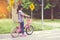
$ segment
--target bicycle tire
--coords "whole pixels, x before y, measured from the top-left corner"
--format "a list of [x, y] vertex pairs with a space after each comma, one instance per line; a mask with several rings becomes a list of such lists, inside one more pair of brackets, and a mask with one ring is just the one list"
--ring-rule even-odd
[[[11, 36], [14, 38], [18, 37], [19, 36], [19, 32], [17, 32], [18, 27], [17, 29], [17, 27], [13, 28], [12, 28], [11, 32]], [[15, 34], [14, 35], [14, 33], [15, 33]]]
[[[26, 28], [26, 33], [27, 35], [31, 35], [33, 33], [34, 29], [32, 25], [31, 24], [29, 28], [30, 29]], [[29, 31], [27, 30], [31, 29], [31, 30], [30, 34]]]

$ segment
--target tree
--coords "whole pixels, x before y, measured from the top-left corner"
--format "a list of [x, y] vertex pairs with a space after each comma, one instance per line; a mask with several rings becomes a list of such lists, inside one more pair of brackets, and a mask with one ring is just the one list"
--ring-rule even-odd
[[46, 4], [45, 9], [51, 9], [51, 20], [54, 20], [53, 11], [53, 9], [56, 5], [55, 1], [52, 1], [46, 0], [47, 3]]

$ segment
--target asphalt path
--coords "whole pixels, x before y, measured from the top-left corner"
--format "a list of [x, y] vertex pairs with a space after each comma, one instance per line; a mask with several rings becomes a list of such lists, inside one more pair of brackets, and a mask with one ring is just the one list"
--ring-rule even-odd
[[25, 37], [20, 37], [20, 36], [16, 38], [12, 38], [10, 34], [0, 34], [0, 40], [60, 40], [60, 30], [56, 29], [52, 30], [48, 30], [42, 31], [35, 31], [32, 35], [28, 35]]

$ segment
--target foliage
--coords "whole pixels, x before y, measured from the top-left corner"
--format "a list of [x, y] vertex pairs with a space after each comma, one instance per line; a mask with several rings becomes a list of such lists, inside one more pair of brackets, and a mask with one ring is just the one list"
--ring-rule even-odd
[[27, 9], [29, 9], [29, 5], [32, 3], [34, 3], [34, 4], [36, 8], [35, 7], [36, 10], [39, 9], [40, 5], [37, 0], [23, 0], [22, 6]]
[[[42, 0], [21, 0], [23, 1], [22, 5], [24, 8], [29, 9], [29, 5], [32, 3], [34, 3], [36, 8], [34, 9], [38, 10], [40, 7], [42, 3]], [[44, 4], [44, 9], [50, 9], [51, 7], [55, 7], [56, 6], [54, 2], [52, 3], [51, 4], [49, 0], [46, 0], [46, 4]], [[39, 1], [41, 2], [38, 2]]]
[[48, 0], [46, 0], [45, 8], [43, 9], [49, 9], [56, 6], [55, 2], [51, 2]]
[[53, 6], [49, 3], [47, 3], [44, 9], [50, 9], [50, 7]]
[[24, 2], [21, 4], [24, 8], [29, 9], [29, 6], [32, 2], [29, 0], [21, 0]]

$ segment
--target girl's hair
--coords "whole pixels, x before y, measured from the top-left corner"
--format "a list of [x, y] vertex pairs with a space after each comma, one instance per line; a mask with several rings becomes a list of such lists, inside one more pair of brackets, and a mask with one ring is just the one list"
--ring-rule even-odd
[[18, 14], [18, 11], [22, 8], [24, 8], [20, 5], [18, 5], [17, 12]]

